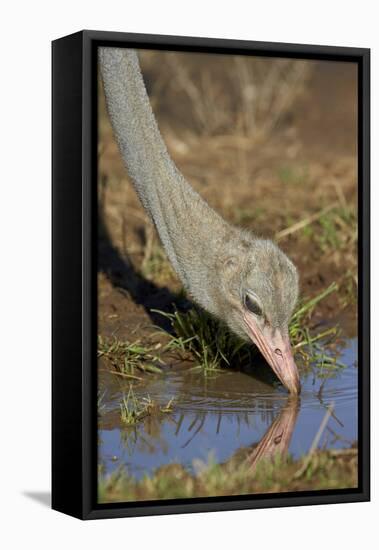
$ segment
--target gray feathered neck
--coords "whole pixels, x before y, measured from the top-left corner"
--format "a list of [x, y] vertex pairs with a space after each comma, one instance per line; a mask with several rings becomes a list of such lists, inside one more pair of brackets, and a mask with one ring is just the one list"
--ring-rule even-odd
[[123, 159], [142, 204], [153, 220], [168, 257], [186, 289], [198, 303], [213, 313], [217, 314], [214, 301], [211, 297], [218, 260], [224, 255], [225, 244], [237, 249], [240, 238], [239, 231], [228, 224], [214, 211], [186, 181], [171, 159], [158, 128], [149, 100], [140, 70], [137, 54], [134, 50], [121, 48], [100, 48], [99, 57], [108, 111]]

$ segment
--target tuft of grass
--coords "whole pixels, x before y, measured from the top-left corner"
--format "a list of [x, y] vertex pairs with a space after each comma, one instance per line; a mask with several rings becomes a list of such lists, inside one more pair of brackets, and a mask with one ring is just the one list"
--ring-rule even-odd
[[334, 341], [340, 332], [339, 327], [335, 325], [318, 332], [311, 331], [312, 315], [319, 303], [333, 293], [339, 290], [338, 285], [334, 282], [327, 287], [327, 288], [311, 299], [304, 299], [300, 301], [292, 317], [289, 327], [289, 332], [291, 343], [294, 353], [301, 356], [304, 366], [308, 367], [317, 368], [319, 376], [326, 369], [332, 369], [346, 367], [343, 363], [339, 362], [335, 356], [330, 356], [327, 351], [328, 346]]
[[357, 467], [358, 455], [356, 447], [347, 449], [317, 451], [296, 461], [289, 457], [275, 457], [275, 461], [267, 460], [260, 463], [253, 473], [250, 469], [248, 463], [238, 464], [231, 460], [224, 464], [217, 464], [212, 460], [204, 464], [195, 463], [195, 475], [180, 464], [171, 464], [158, 468], [153, 474], [138, 481], [121, 468], [106, 477], [99, 468], [99, 503], [133, 501], [180, 498], [185, 498], [247, 494], [277, 493], [295, 491], [348, 488], [357, 487]]
[[329, 204], [319, 212], [309, 215], [302, 219], [297, 221], [289, 217], [286, 221], [288, 227], [280, 231], [276, 235], [276, 239], [280, 240], [289, 235], [301, 231], [304, 237], [312, 239], [321, 252], [343, 252], [352, 253], [355, 249], [357, 238], [357, 221], [355, 209], [348, 205], [344, 206], [340, 206], [338, 202]]
[[137, 399], [133, 391], [132, 385], [130, 385], [129, 390], [127, 394], [123, 394], [122, 399], [120, 405], [120, 415], [121, 421], [125, 424], [130, 426], [135, 424], [146, 416], [150, 415], [153, 405], [153, 404], [149, 396], [140, 400]]
[[358, 284], [358, 280], [357, 273], [355, 269], [347, 269], [342, 280], [340, 284], [340, 291], [341, 289], [340, 298], [341, 307], [345, 308], [352, 304], [356, 305], [358, 297], [358, 290], [357, 288]]
[[[172, 332], [166, 350], [178, 352], [182, 358], [190, 358], [196, 362], [195, 368], [203, 371], [206, 376], [214, 374], [220, 369], [234, 365], [242, 366], [251, 363], [257, 351], [255, 347], [237, 337], [221, 322], [203, 310], [195, 308], [185, 313], [176, 310], [172, 313], [168, 313], [157, 310], [151, 310], [166, 317], [170, 321]], [[337, 359], [327, 354], [325, 350], [325, 345], [332, 342], [339, 333], [337, 325], [314, 334], [310, 329], [312, 313], [320, 302], [338, 289], [337, 283], [332, 283], [328, 288], [313, 298], [301, 301], [293, 315], [289, 328], [290, 339], [295, 353], [300, 354], [305, 365], [322, 369], [329, 368], [335, 368], [343, 366]]]
[[334, 282], [319, 294], [311, 299], [302, 301], [294, 313], [289, 327], [289, 331], [291, 342], [294, 352], [300, 354], [306, 366], [313, 366], [320, 369], [344, 367], [345, 365], [337, 361], [336, 357], [332, 357], [326, 353], [325, 348], [339, 335], [339, 330], [337, 326], [330, 327], [320, 332], [312, 333], [309, 327], [313, 311], [321, 301], [334, 292], [338, 290], [338, 285]]
[[230, 367], [233, 363], [245, 364], [251, 360], [254, 349], [236, 336], [222, 323], [203, 310], [195, 308], [185, 313], [176, 310], [172, 313], [168, 313], [157, 310], [151, 310], [166, 317], [170, 322], [173, 332], [166, 347], [167, 350], [177, 352], [183, 359], [190, 357], [198, 364], [193, 368], [202, 370], [206, 376], [213, 374], [225, 367]]
[[162, 362], [156, 352], [160, 345], [152, 346], [145, 346], [138, 339], [134, 342], [124, 341], [115, 338], [111, 339], [106, 339], [99, 335], [98, 340], [97, 355], [106, 359], [109, 364], [113, 367], [115, 373], [127, 378], [138, 379], [138, 376], [135, 375], [136, 371], [140, 371], [158, 374], [162, 372], [161, 368], [157, 365]]
[[322, 252], [330, 251], [330, 249], [340, 251], [348, 251], [356, 246], [357, 236], [357, 222], [356, 215], [352, 209], [348, 207], [338, 207], [322, 216], [319, 221], [320, 230], [315, 235], [315, 239]]
[[154, 414], [165, 413], [169, 413], [173, 411], [173, 399], [172, 397], [165, 406], [161, 406], [151, 399], [150, 396], [144, 397], [140, 399], [136, 397], [133, 390], [133, 386], [130, 385], [128, 393], [123, 395], [120, 404], [120, 418], [123, 423], [128, 426], [133, 426], [146, 417]]

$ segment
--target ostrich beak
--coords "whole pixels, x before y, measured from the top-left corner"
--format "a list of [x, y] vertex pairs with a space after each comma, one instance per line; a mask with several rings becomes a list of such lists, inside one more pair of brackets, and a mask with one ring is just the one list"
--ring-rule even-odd
[[244, 318], [249, 330], [250, 337], [282, 383], [287, 388], [291, 394], [299, 394], [301, 390], [299, 375], [298, 370], [293, 357], [289, 336], [287, 331], [283, 332], [278, 329], [273, 329], [268, 326], [264, 326], [263, 330], [250, 315], [245, 314]]

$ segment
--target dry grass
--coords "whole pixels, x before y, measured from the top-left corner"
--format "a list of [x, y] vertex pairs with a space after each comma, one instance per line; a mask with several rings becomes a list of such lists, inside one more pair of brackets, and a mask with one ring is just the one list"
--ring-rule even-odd
[[[312, 63], [288, 59], [272, 59], [248, 56], [202, 56], [171, 52], [158, 52], [146, 51], [140, 53], [142, 68], [147, 76], [151, 101], [157, 111], [165, 110], [168, 103], [180, 104], [181, 114], [186, 113], [186, 117], [191, 123], [186, 125], [186, 130], [202, 136], [222, 136], [224, 144], [226, 136], [238, 142], [238, 137], [258, 140], [268, 137], [291, 111], [295, 102], [303, 92], [311, 71]], [[154, 74], [154, 82], [148, 78], [150, 74]], [[155, 66], [159, 64], [160, 70], [158, 74]]]
[[248, 465], [237, 464], [232, 459], [224, 464], [217, 464], [211, 460], [207, 463], [195, 462], [195, 475], [180, 464], [170, 464], [157, 469], [151, 477], [146, 476], [138, 481], [121, 469], [106, 477], [99, 471], [98, 497], [100, 503], [111, 502], [134, 501], [179, 498], [186, 498], [231, 495], [275, 493], [297, 491], [348, 488], [357, 487], [358, 456], [357, 449], [353, 448], [344, 450], [317, 451], [297, 461], [289, 458], [260, 462], [253, 476]]
[[137, 372], [160, 374], [162, 371], [158, 365], [162, 362], [157, 352], [162, 346], [158, 343], [153, 346], [144, 344], [138, 339], [133, 342], [121, 340], [115, 337], [111, 338], [105, 338], [99, 335], [98, 339], [97, 354], [98, 358], [103, 358], [107, 365], [111, 367], [111, 372], [123, 378], [138, 380]]

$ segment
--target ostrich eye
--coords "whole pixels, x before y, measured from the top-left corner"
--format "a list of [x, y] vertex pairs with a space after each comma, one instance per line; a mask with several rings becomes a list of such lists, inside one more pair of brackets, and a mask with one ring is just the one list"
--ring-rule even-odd
[[256, 301], [251, 298], [247, 293], [245, 296], [245, 307], [250, 311], [256, 315], [258, 316], [262, 316], [262, 310]]

